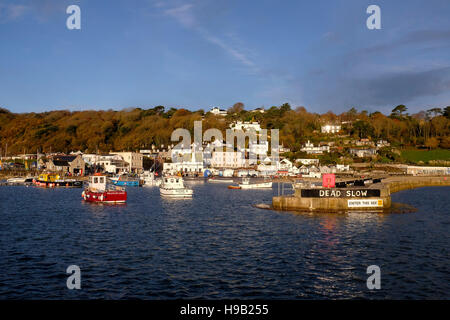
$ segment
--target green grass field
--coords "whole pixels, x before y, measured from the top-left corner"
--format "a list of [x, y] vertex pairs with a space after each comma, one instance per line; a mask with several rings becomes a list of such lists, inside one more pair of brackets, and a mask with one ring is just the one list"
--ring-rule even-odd
[[412, 149], [410, 150], [405, 150], [401, 151], [401, 155], [403, 159], [413, 162], [418, 163], [416, 162], [422, 161], [425, 163], [431, 160], [443, 160], [450, 161], [450, 150], [446, 149], [426, 150], [416, 150]]

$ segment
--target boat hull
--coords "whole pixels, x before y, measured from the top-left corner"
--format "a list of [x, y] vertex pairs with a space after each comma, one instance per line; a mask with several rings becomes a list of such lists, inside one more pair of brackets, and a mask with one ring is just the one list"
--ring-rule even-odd
[[138, 187], [140, 185], [139, 182], [140, 181], [125, 181], [117, 180], [112, 182], [114, 183], [112, 184], [119, 186], [131, 186]]
[[208, 182], [213, 183], [232, 183], [234, 182], [233, 179], [219, 179], [213, 178], [215, 179], [210, 178], [209, 180], [208, 178]]
[[127, 200], [127, 195], [126, 191], [119, 191], [109, 190], [101, 192], [92, 191], [88, 190], [84, 190], [82, 194], [83, 199], [88, 202], [105, 203], [125, 203]]
[[37, 180], [33, 183], [35, 183], [35, 185], [42, 187], [47, 187], [51, 188], [56, 187], [68, 187], [81, 188], [83, 185], [83, 181], [76, 181], [78, 180], [70, 181], [47, 181]]
[[169, 198], [192, 198], [193, 194], [193, 190], [189, 189], [168, 189], [160, 188], [160, 192], [161, 196]]
[[247, 184], [239, 184], [240, 188], [243, 189], [259, 189], [264, 188], [271, 189], [272, 187], [272, 182], [267, 182], [263, 183]]

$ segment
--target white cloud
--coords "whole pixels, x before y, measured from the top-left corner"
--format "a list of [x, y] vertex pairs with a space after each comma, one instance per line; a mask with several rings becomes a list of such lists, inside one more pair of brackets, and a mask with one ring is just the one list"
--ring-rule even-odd
[[221, 48], [237, 61], [249, 68], [254, 72], [258, 72], [259, 70], [254, 62], [243, 52], [219, 37], [210, 33], [205, 27], [201, 26], [195, 17], [192, 4], [185, 4], [180, 6], [165, 10], [164, 13], [169, 16], [170, 16], [176, 20], [182, 25], [187, 28], [195, 31], [205, 40]]
[[4, 21], [8, 21], [15, 20], [25, 15], [30, 8], [29, 6], [17, 4], [1, 4], [0, 2], [0, 19]]
[[186, 4], [181, 6], [165, 10], [164, 13], [174, 18], [185, 27], [189, 28], [193, 27], [196, 23], [194, 16], [191, 10], [193, 6], [192, 4]]

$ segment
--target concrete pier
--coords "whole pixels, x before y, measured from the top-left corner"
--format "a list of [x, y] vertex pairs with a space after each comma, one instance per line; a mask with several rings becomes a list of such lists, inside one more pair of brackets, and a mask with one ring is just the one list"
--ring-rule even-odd
[[277, 210], [298, 211], [347, 211], [351, 210], [362, 211], [382, 211], [391, 207], [391, 193], [414, 188], [433, 186], [450, 186], [450, 177], [417, 177], [402, 176], [384, 179], [382, 183], [373, 184], [368, 187], [330, 188], [317, 187], [312, 189], [304, 188], [296, 188], [293, 195], [272, 197], [272, 207]]

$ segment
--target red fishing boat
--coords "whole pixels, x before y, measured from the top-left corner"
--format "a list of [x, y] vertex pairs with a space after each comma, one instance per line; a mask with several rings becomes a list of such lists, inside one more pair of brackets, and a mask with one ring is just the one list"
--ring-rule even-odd
[[82, 196], [84, 200], [89, 202], [110, 203], [125, 203], [127, 199], [127, 192], [123, 188], [116, 186], [111, 187], [107, 186], [107, 176], [97, 173], [89, 177], [89, 186], [82, 192]]

